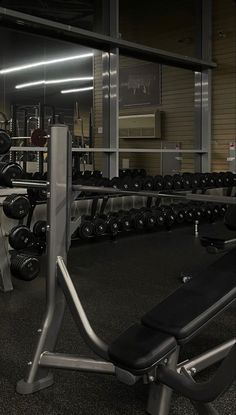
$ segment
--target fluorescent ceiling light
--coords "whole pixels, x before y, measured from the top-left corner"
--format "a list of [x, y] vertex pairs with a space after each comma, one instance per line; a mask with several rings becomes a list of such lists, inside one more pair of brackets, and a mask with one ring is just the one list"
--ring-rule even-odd
[[93, 80], [93, 77], [80, 77], [76, 78], [68, 78], [62, 79], [48, 80], [44, 80], [26, 83], [20, 84], [15, 86], [16, 89], [20, 89], [33, 86], [41, 85], [45, 85], [63, 83], [81, 81], [89, 81]]
[[63, 94], [69, 93], [80, 92], [85, 91], [92, 90], [94, 89], [92, 85], [91, 87], [79, 88], [75, 89], [63, 90], [60, 92]]
[[90, 57], [93, 57], [93, 53], [86, 53], [88, 54], [83, 54], [79, 55], [71, 56], [63, 58], [54, 59], [50, 60], [46, 60], [30, 64], [23, 65], [19, 66], [16, 66], [0, 70], [0, 74], [7, 74], [12, 72], [19, 71], [23, 70], [37, 67], [47, 65], [63, 62], [71, 61], [73, 60], [82, 59]]

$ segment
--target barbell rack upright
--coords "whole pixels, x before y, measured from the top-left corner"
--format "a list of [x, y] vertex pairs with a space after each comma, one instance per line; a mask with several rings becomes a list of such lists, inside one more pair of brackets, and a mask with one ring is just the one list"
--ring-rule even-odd
[[[72, 188], [72, 161], [71, 140], [67, 125], [53, 125], [51, 129], [51, 136], [49, 142], [49, 182], [47, 182], [47, 216], [48, 220], [47, 233], [47, 244], [48, 248], [47, 255], [46, 302], [46, 313], [42, 326], [39, 330], [39, 338], [32, 361], [28, 363], [29, 367], [25, 378], [18, 382], [16, 390], [21, 394], [29, 394], [51, 386], [53, 382], [53, 376], [49, 369], [56, 366], [61, 368], [68, 369], [68, 362], [70, 362], [70, 369], [92, 371], [99, 373], [105, 373], [115, 374], [114, 366], [106, 360], [108, 346], [95, 334], [90, 325], [79, 299], [66, 267], [67, 255], [70, 245], [71, 202], [73, 201]], [[54, 352], [62, 322], [66, 303], [71, 311], [75, 321], [84, 339], [93, 351], [104, 360], [85, 359], [80, 357], [63, 354], [58, 355]], [[42, 182], [39, 186], [45, 186]]]

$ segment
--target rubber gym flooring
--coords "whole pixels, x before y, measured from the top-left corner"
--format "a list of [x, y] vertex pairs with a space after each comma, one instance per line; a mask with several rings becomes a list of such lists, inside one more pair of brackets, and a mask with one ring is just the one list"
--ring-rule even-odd
[[[179, 229], [174, 229], [170, 232], [164, 231], [157, 233], [120, 237], [117, 242], [105, 241], [84, 245], [74, 243], [69, 253], [68, 265], [83, 305], [96, 332], [108, 342], [136, 321], [147, 311], [181, 284], [179, 277], [182, 272], [195, 275], [220, 256], [208, 254], [200, 245], [199, 239], [194, 237], [192, 226]], [[53, 386], [34, 395], [22, 396], [15, 392], [15, 382], [23, 377], [37, 340], [37, 331], [43, 316], [45, 300], [45, 273], [42, 269], [42, 276], [30, 283], [14, 280], [14, 292], [6, 294], [0, 293], [0, 325], [1, 329], [0, 342], [0, 414], [51, 415], [73, 414], [80, 415], [140, 415], [145, 413], [148, 388], [140, 382], [132, 387], [122, 384], [114, 377], [110, 376], [59, 370], [55, 372], [55, 382]], [[182, 351], [181, 360], [198, 354], [232, 337], [235, 333], [235, 308], [232, 307], [212, 323]], [[67, 310], [56, 351], [93, 356], [79, 335], [69, 312]], [[221, 415], [233, 415], [235, 411], [235, 389], [233, 385], [230, 390], [216, 402], [215, 406]], [[186, 415], [195, 414], [194, 410], [187, 400], [174, 394], [171, 411], [171, 415]], [[201, 234], [220, 232], [226, 233], [222, 224], [201, 225]], [[209, 376], [208, 372], [200, 378]]]

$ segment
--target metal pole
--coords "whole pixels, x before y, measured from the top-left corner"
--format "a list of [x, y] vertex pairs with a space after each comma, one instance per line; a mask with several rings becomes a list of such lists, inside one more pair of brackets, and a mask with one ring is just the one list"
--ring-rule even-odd
[[17, 391], [22, 394], [29, 394], [49, 386], [53, 383], [53, 376], [45, 369], [39, 367], [40, 356], [45, 350], [50, 351], [54, 350], [64, 313], [65, 303], [65, 298], [57, 283], [57, 255], [62, 256], [65, 262], [67, 258], [69, 227], [70, 206], [69, 202], [70, 198], [71, 186], [69, 182], [71, 179], [71, 173], [68, 177], [68, 172], [71, 168], [69, 157], [71, 157], [70, 141], [68, 138], [68, 127], [64, 125], [56, 125], [51, 127], [51, 137], [49, 141], [49, 176], [50, 184], [48, 184], [48, 214], [47, 212], [48, 223], [47, 234], [48, 246], [47, 259], [48, 257], [46, 288], [46, 293], [47, 305], [46, 314], [42, 326], [38, 331], [40, 334], [38, 342], [32, 362], [29, 362], [29, 369], [26, 378], [18, 382], [17, 387]]
[[177, 369], [177, 373], [181, 373], [182, 368], [185, 368], [185, 370], [190, 371], [192, 375], [193, 375], [203, 370], [225, 358], [228, 354], [229, 352], [236, 342], [235, 338], [222, 344], [192, 359], [178, 364]]

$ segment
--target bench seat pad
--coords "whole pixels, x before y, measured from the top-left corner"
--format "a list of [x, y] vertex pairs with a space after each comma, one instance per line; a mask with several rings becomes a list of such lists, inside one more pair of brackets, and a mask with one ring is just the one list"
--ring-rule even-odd
[[147, 372], [153, 366], [167, 355], [175, 350], [177, 345], [174, 337], [158, 331], [151, 329], [140, 324], [134, 324], [113, 341], [109, 348], [109, 357], [114, 364], [133, 373], [138, 374]]
[[203, 272], [199, 275], [195, 277], [189, 282], [183, 285], [159, 304], [142, 318], [142, 323], [148, 327], [159, 330], [174, 336], [179, 344], [184, 343], [188, 341], [197, 334], [199, 330], [219, 313], [223, 311], [236, 298], [236, 248], [220, 258], [212, 264]]

